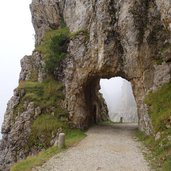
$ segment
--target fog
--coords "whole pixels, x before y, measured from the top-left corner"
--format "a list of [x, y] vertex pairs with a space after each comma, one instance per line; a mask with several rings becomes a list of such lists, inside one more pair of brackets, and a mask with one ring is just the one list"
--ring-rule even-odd
[[34, 32], [31, 21], [31, 16], [29, 8], [29, 4], [31, 3], [31, 0], [24, 1], [22, 0], [13, 1], [9, 0], [4, 0], [6, 1], [1, 1], [0, 10], [0, 19], [1, 23], [0, 32], [0, 83], [0, 128], [1, 126], [5, 111], [7, 102], [13, 94], [13, 90], [16, 86], [17, 87], [20, 69], [20, 60], [24, 55], [28, 54], [28, 56], [32, 52], [34, 45]]
[[101, 79], [100, 82], [100, 87], [101, 87], [100, 91], [102, 94], [106, 102], [108, 108], [109, 114], [110, 119], [115, 122], [119, 122], [121, 117], [122, 117], [124, 122], [137, 122], [138, 118], [137, 117], [137, 108], [135, 100], [133, 95], [132, 88], [130, 82], [126, 81], [127, 80], [120, 78], [122, 77], [113, 77], [115, 78], [107, 79]]

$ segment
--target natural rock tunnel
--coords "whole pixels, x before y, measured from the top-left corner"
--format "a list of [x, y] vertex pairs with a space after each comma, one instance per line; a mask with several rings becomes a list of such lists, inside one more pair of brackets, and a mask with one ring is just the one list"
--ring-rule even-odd
[[[110, 120], [109, 111], [108, 105], [102, 93], [99, 92], [100, 88], [100, 81], [104, 79], [97, 78], [93, 78], [84, 88], [85, 104], [86, 104], [85, 108], [88, 109], [86, 112], [85, 116], [81, 122], [85, 123], [84, 124], [80, 124], [83, 126], [85, 124], [85, 127], [91, 126], [89, 125], [100, 123], [98, 122]], [[131, 116], [133, 117], [129, 119], [127, 119], [127, 122], [136, 122], [138, 117], [136, 111], [136, 103], [135, 105], [135, 109], [131, 111], [134, 113], [129, 114], [129, 118]], [[130, 94], [132, 95], [133, 99], [131, 99], [131, 96], [128, 96], [128, 91], [122, 92], [127, 94], [123, 97], [128, 99], [125, 100], [131, 101], [133, 103], [134, 98], [130, 88]], [[122, 113], [122, 119], [126, 120], [128, 113]], [[120, 106], [120, 108], [125, 108], [124, 104], [120, 101], [120, 103], [118, 103]], [[120, 77], [120, 81], [122, 81], [124, 83], [128, 82]], [[131, 106], [127, 106], [130, 108], [124, 112], [128, 112], [131, 107], [132, 107], [130, 102], [129, 105]], [[127, 84], [124, 84], [128, 90], [129, 81]], [[112, 101], [111, 105], [115, 105], [114, 103], [116, 102]], [[114, 93], [110, 92], [110, 94], [115, 95]], [[125, 88], [124, 86], [121, 88]], [[120, 95], [122, 91], [123, 90], [121, 90]], [[120, 98], [117, 99], [120, 100]], [[84, 127], [80, 127], [83, 128], [85, 128]], [[113, 89], [115, 88], [114, 86]], [[119, 117], [119, 119], [118, 122], [120, 119]], [[112, 83], [111, 81], [110, 83]], [[110, 97], [111, 99], [111, 96]], [[120, 110], [121, 112], [121, 109]]]
[[[77, 127], [83, 129], [87, 128], [93, 124], [95, 124], [99, 122], [109, 120], [109, 116], [107, 107], [103, 97], [101, 93], [99, 93], [100, 87], [100, 81], [101, 77], [93, 77], [93, 78], [87, 81], [83, 87], [83, 94], [81, 94], [79, 101], [79, 106], [76, 105], [75, 107], [76, 113], [75, 115], [70, 115], [71, 122], [72, 121], [75, 125]], [[141, 129], [140, 117], [142, 116], [138, 115], [138, 120], [139, 126]], [[105, 77], [104, 77], [102, 78], [107, 78]]]
[[[98, 2], [80, 1], [76, 3], [72, 10], [69, 8], [64, 8], [64, 19], [71, 32], [77, 31], [77, 33], [73, 39], [69, 42], [68, 53], [71, 58], [67, 60], [67, 66], [65, 70], [66, 103], [66, 106], [70, 114], [70, 119], [77, 128], [85, 128], [89, 126], [92, 120], [93, 103], [95, 103], [99, 113], [101, 113], [97, 93], [99, 81], [100, 78], [108, 78], [120, 76], [131, 82], [138, 110], [139, 125], [139, 129], [146, 132], [146, 134], [152, 133], [152, 127], [150, 119], [148, 115], [148, 109], [144, 102], [145, 97], [149, 91], [156, 88], [161, 84], [169, 81], [170, 77], [169, 71], [162, 74], [162, 70], [168, 67], [167, 59], [165, 58], [159, 49], [161, 49], [165, 46], [163, 42], [169, 42], [170, 35], [168, 25], [162, 22], [166, 16], [162, 12], [161, 5], [159, 1], [143, 1], [139, 0], [117, 1], [103, 0]], [[163, 61], [162, 66], [158, 65], [161, 57]], [[82, 9], [80, 13], [78, 12], [80, 7]], [[66, 4], [70, 4], [68, 0]]]
[[[171, 71], [170, 33], [171, 29], [170, 4], [170, 0], [98, 0], [37, 0], [33, 0], [30, 6], [32, 14], [32, 20], [36, 35], [36, 47], [42, 43], [45, 35], [49, 30], [56, 31], [64, 27], [70, 32], [66, 57], [61, 63], [62, 67], [56, 66], [53, 73], [55, 78], [61, 78], [57, 81], [63, 82], [65, 89], [65, 101], [61, 104], [69, 111], [69, 120], [71, 124], [78, 128], [84, 129], [95, 123], [107, 118], [108, 116], [99, 92], [99, 82], [101, 78], [109, 78], [119, 76], [131, 82], [134, 96], [137, 104], [139, 129], [147, 134], [152, 134], [153, 132], [151, 121], [148, 114], [148, 108], [144, 101], [146, 95], [171, 80], [170, 69]], [[28, 148], [30, 149], [24, 149], [31, 132], [32, 123], [37, 116], [42, 114], [43, 109], [39, 106], [35, 106], [33, 100], [22, 101], [26, 91], [20, 91], [16, 89], [13, 96], [9, 102], [2, 127], [3, 139], [0, 148], [0, 164], [2, 164], [2, 170], [14, 162], [27, 156], [34, 151], [34, 146]], [[36, 48], [33, 52], [32, 56], [25, 56], [21, 62], [22, 69], [20, 76], [20, 81], [32, 81], [33, 89], [37, 94], [37, 89], [47, 87], [44, 83], [45, 79], [48, 74], [44, 67], [45, 63], [43, 54]], [[56, 102], [51, 106], [43, 110], [48, 113], [53, 113]], [[22, 103], [24, 108], [18, 109]]]

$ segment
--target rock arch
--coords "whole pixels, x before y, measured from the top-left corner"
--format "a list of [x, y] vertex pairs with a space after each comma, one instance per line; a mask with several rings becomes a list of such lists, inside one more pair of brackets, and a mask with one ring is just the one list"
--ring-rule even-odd
[[[76, 127], [83, 129], [87, 128], [94, 123], [98, 122], [108, 117], [108, 114], [103, 112], [102, 102], [103, 100], [99, 95], [99, 88], [100, 90], [99, 84], [100, 78], [107, 78], [105, 77], [99, 77], [95, 78], [93, 75], [93, 79], [91, 79], [84, 83], [85, 84], [76, 89], [77, 90], [76, 99], [72, 98], [72, 101], [69, 100], [68, 106], [70, 113], [70, 119]], [[139, 86], [137, 89], [137, 80], [133, 79], [135, 80], [130, 80], [132, 84], [133, 88], [134, 95], [138, 106], [138, 118], [139, 128], [144, 130], [145, 126], [144, 119], [145, 106], [142, 102], [141, 104], [139, 99], [143, 98], [142, 97], [142, 95], [140, 91], [139, 90]], [[147, 116], [147, 122], [148, 120], [148, 114]], [[72, 114], [71, 110], [72, 111], [74, 112]], [[96, 121], [97, 122], [92, 122], [92, 121]], [[73, 93], [72, 91], [72, 95], [73, 97]], [[95, 116], [96, 120], [94, 118]], [[116, 75], [119, 76], [121, 75]], [[141, 107], [143, 106], [144, 108]], [[70, 109], [72, 108], [73, 110]], [[150, 119], [149, 122], [150, 124]]]
[[[167, 25], [160, 20], [165, 17], [160, 9], [161, 5], [158, 1], [135, 1], [137, 0], [119, 1], [103, 0], [96, 2], [91, 2], [86, 0], [84, 1], [76, 1], [75, 5], [72, 10], [68, 7], [69, 1], [66, 1], [64, 9], [64, 19], [71, 32], [77, 33], [71, 40], [68, 48], [69, 58], [66, 65], [65, 74], [66, 100], [66, 106], [69, 110], [71, 122], [79, 128], [85, 128], [89, 126], [89, 118], [91, 114], [92, 103], [95, 101], [99, 104], [96, 94], [98, 89], [98, 83], [100, 78], [109, 78], [117, 76], [120, 76], [132, 83], [133, 91], [137, 104], [139, 121], [139, 129], [149, 134], [152, 133], [152, 127], [147, 108], [144, 102], [144, 98], [149, 90], [159, 86], [159, 76], [158, 71], [162, 69], [157, 64], [160, 60], [167, 61], [166, 56], [161, 56], [160, 49], [164, 46], [163, 42], [169, 42], [170, 34], [168, 25]], [[169, 81], [171, 75], [169, 75], [168, 79], [161, 79], [165, 82]], [[163, 67], [167, 68], [168, 64], [163, 62]], [[83, 11], [80, 13], [80, 7]], [[162, 76], [166, 77], [167, 73]]]
[[[137, 103], [139, 122], [139, 129], [147, 134], [153, 134], [152, 125], [148, 113], [148, 109], [143, 100], [150, 90], [156, 89], [165, 83], [170, 81], [171, 77], [170, 71], [171, 65], [170, 66], [171, 57], [170, 52], [171, 38], [170, 34], [171, 30], [171, 17], [169, 16], [170, 0], [104, 0], [47, 0], [33, 0], [30, 6], [32, 14], [32, 19], [36, 34], [36, 45], [40, 44], [45, 34], [48, 30], [57, 29], [66, 25], [71, 34], [68, 50], [67, 57], [63, 62], [63, 68], [56, 72], [55, 78], [62, 78], [65, 85], [65, 107], [68, 109], [70, 122], [75, 126], [82, 129], [89, 127], [92, 123], [93, 111], [93, 105], [96, 104], [96, 117], [97, 121], [107, 117], [104, 114], [104, 109], [98, 94], [100, 78], [109, 78], [119, 76], [131, 82], [135, 99]], [[29, 136], [31, 124], [27, 119], [34, 119], [31, 114], [39, 113], [40, 109], [35, 110], [33, 103], [29, 101], [25, 112], [20, 112], [21, 117], [16, 117], [20, 122], [13, 122], [12, 116], [16, 105], [20, 104], [20, 94], [16, 90], [8, 105], [2, 128], [3, 140], [0, 146], [0, 165], [4, 164], [0, 169], [4, 170], [13, 162], [28, 155], [28, 151], [25, 151], [23, 145]], [[22, 70], [20, 76], [20, 80], [30, 80], [33, 75], [31, 71], [36, 71], [37, 81], [42, 82], [46, 74], [43, 67], [44, 66], [43, 55], [35, 50], [31, 56], [26, 56], [22, 61]], [[25, 116], [26, 122], [22, 122], [23, 115]]]

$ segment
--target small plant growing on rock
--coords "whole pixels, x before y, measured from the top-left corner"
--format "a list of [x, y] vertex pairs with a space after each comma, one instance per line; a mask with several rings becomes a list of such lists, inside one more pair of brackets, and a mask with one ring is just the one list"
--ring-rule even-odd
[[69, 32], [68, 28], [64, 27], [56, 30], [51, 30], [46, 33], [43, 40], [40, 45], [39, 44], [36, 48], [36, 50], [40, 52], [44, 55], [45, 65], [46, 70], [51, 74], [53, 74], [56, 67], [57, 68], [59, 66], [61, 61], [66, 57], [68, 44], [69, 40]]
[[149, 109], [149, 114], [152, 121], [152, 123], [154, 130], [154, 135], [148, 136], [142, 135], [144, 134], [139, 134], [139, 138], [145, 142], [146, 146], [150, 149], [152, 154], [150, 158], [151, 163], [154, 167], [157, 170], [170, 171], [171, 169], [171, 144], [170, 140], [171, 134], [171, 82], [165, 84], [157, 90], [153, 92], [150, 92], [145, 99], [145, 103], [148, 105]]

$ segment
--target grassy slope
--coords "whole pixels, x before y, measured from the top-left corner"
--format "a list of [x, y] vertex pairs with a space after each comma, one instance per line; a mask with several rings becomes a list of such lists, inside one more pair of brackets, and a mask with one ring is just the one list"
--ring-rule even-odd
[[[25, 146], [25, 149], [36, 148], [36, 150], [40, 150], [43, 148], [47, 148], [50, 146], [50, 142], [52, 139], [52, 134], [56, 134], [59, 128], [63, 129], [67, 127], [67, 122], [68, 112], [64, 109], [63, 108], [61, 104], [64, 99], [64, 92], [63, 94], [64, 87], [62, 83], [54, 80], [52, 79], [47, 79], [46, 81], [41, 83], [28, 81], [20, 82], [18, 89], [20, 93], [23, 89], [25, 91], [25, 95], [22, 98], [19, 105], [15, 108], [13, 117], [15, 121], [15, 119], [18, 114], [24, 112], [25, 108], [23, 107], [25, 102], [34, 102], [35, 107], [40, 107], [41, 111], [41, 114], [36, 117], [32, 122], [31, 129], [31, 133], [27, 141], [28, 142]], [[53, 108], [53, 110], [50, 109]]]
[[161, 136], [158, 137], [160, 138], [155, 140], [155, 137], [152, 136], [146, 136], [142, 133], [137, 133], [137, 137], [138, 136], [140, 140], [144, 141], [145, 144], [151, 152], [151, 155], [146, 156], [149, 158], [153, 167], [157, 170], [167, 171], [171, 171], [171, 83], [167, 83], [157, 90], [157, 91], [149, 93], [150, 94], [146, 97], [145, 102], [149, 107], [149, 114], [151, 118], [154, 129], [155, 135], [156, 136], [157, 134]]
[[[21, 100], [19, 105], [15, 109], [13, 118], [14, 122], [18, 114], [24, 112], [25, 108], [23, 107], [25, 102], [34, 102], [35, 106], [41, 108], [41, 115], [37, 116], [32, 122], [31, 129], [31, 133], [28, 139], [28, 143], [25, 145], [25, 149], [29, 150], [34, 148], [38, 151], [46, 149], [35, 156], [30, 156], [26, 159], [14, 165], [11, 169], [11, 171], [30, 171], [33, 167], [41, 165], [50, 158], [54, 155], [64, 150], [64, 149], [60, 150], [55, 147], [51, 147], [50, 143], [52, 139], [52, 135], [57, 133], [58, 129], [62, 129], [66, 134], [66, 148], [70, 146], [84, 138], [85, 134], [79, 130], [69, 128], [67, 121], [68, 116], [68, 112], [64, 109], [62, 104], [65, 97], [64, 92], [64, 85], [60, 82], [55, 80], [53, 76], [55, 68], [59, 66], [61, 61], [66, 57], [67, 53], [67, 45], [70, 38], [73, 38], [82, 33], [87, 35], [87, 32], [83, 30], [77, 32], [70, 35], [69, 30], [65, 26], [61, 28], [56, 30], [51, 30], [46, 33], [41, 44], [36, 46], [36, 50], [43, 54], [43, 59], [45, 63], [45, 69], [49, 77], [42, 83], [36, 81], [37, 79], [37, 71], [32, 71], [32, 79], [28, 81], [21, 81], [18, 89], [21, 93], [23, 89], [25, 93]], [[51, 108], [55, 109], [52, 112]]]
[[76, 143], [77, 143], [83, 139], [86, 136], [85, 133], [79, 130], [75, 129], [67, 129], [65, 130], [66, 134], [66, 147], [63, 149], [58, 149], [58, 148], [54, 146], [49, 148], [48, 149], [41, 152], [34, 156], [31, 156], [27, 157], [27, 159], [21, 161], [12, 166], [13, 167], [9, 170], [11, 171], [31, 171], [33, 167], [40, 166], [53, 156], [68, 148]]

